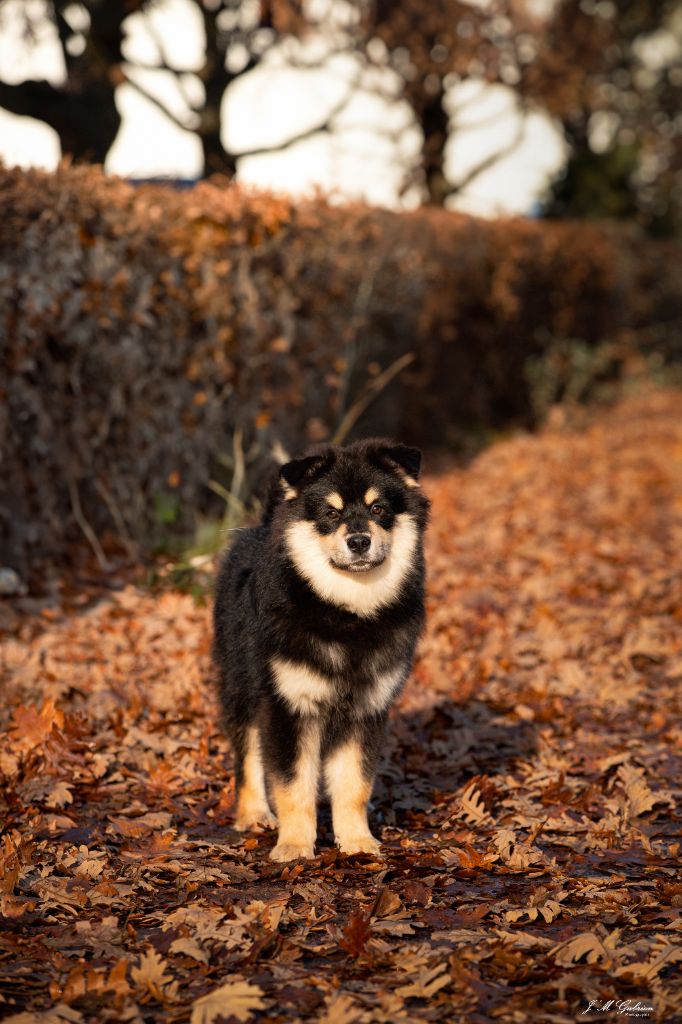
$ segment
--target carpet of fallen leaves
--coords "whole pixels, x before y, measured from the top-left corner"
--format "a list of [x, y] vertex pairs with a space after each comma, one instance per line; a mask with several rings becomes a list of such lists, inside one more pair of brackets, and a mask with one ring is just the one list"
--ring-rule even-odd
[[373, 798], [372, 825], [384, 844], [385, 858], [345, 857], [333, 848], [328, 809], [322, 809], [317, 859], [282, 867], [267, 860], [273, 833], [243, 837], [234, 831], [230, 750], [219, 733], [209, 667], [209, 607], [180, 592], [151, 593], [130, 583], [95, 600], [90, 592], [29, 615], [25, 599], [4, 610], [4, 704], [0, 753], [4, 833], [0, 855], [0, 1016], [21, 1024], [273, 1021], [365, 1022], [610, 1020], [620, 999], [654, 1008], [642, 1015], [661, 1022], [681, 1019], [682, 883], [679, 871], [682, 642], [682, 394], [662, 392], [630, 399], [577, 425], [556, 421], [540, 435], [497, 442], [468, 468], [447, 471], [425, 482], [433, 501], [427, 629], [413, 677], [393, 718], [387, 756]]

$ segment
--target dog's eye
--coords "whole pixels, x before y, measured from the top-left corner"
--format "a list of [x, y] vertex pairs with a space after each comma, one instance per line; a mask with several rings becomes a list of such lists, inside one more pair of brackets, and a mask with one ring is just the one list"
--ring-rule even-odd
[[382, 515], [384, 511], [384, 507], [378, 503], [374, 503], [371, 507], [370, 511], [372, 515], [378, 517]]
[[340, 512], [335, 509], [331, 507], [327, 509], [326, 514], [327, 518], [331, 520], [337, 520], [340, 516]]

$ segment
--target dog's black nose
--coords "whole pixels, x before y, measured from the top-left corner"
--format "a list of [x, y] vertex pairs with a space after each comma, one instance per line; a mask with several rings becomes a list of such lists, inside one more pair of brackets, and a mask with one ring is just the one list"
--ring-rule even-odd
[[365, 552], [369, 549], [371, 542], [371, 538], [369, 534], [361, 533], [356, 533], [348, 536], [346, 541], [349, 549], [355, 554], [361, 554]]

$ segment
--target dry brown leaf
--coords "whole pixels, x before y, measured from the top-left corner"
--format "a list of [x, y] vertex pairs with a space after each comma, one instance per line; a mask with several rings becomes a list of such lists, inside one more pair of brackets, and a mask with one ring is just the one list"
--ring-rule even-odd
[[14, 711], [12, 717], [12, 724], [9, 731], [14, 745], [20, 750], [26, 751], [43, 744], [52, 731], [54, 727], [62, 728], [64, 724], [64, 715], [52, 699], [47, 698], [39, 709], [34, 705], [17, 707]]
[[47, 1010], [34, 1012], [27, 1011], [5, 1018], [2, 1024], [80, 1024], [84, 1019], [80, 1011], [61, 1003]]
[[44, 800], [45, 805], [51, 808], [61, 808], [73, 802], [73, 795], [71, 786], [67, 783], [63, 781], [59, 781], [50, 789]]
[[448, 985], [451, 980], [450, 975], [445, 964], [439, 964], [425, 972], [415, 982], [395, 988], [395, 993], [405, 999], [410, 998], [429, 999], [437, 992]]
[[209, 958], [206, 952], [194, 938], [188, 937], [181, 937], [174, 940], [169, 947], [170, 954], [181, 954], [208, 965]]
[[174, 998], [177, 993], [178, 985], [173, 979], [172, 974], [168, 973], [170, 965], [154, 950], [148, 950], [141, 957], [138, 965], [132, 967], [130, 972], [132, 980], [139, 992], [150, 994], [153, 998], [161, 1000]]
[[627, 801], [627, 809], [629, 817], [636, 817], [648, 812], [657, 804], [666, 803], [672, 806], [673, 802], [668, 794], [652, 792], [645, 779], [645, 774], [643, 770], [636, 767], [629, 763], [621, 765], [618, 769], [617, 776], [624, 788]]
[[361, 1018], [361, 1011], [350, 996], [343, 994], [339, 994], [332, 998], [325, 1006], [324, 1014], [318, 1018], [319, 1024], [355, 1024]]
[[240, 1021], [247, 1021], [253, 1016], [256, 1010], [265, 1008], [262, 990], [258, 987], [244, 981], [236, 981], [225, 984], [193, 1002], [191, 1013], [191, 1024], [211, 1024], [216, 1018], [234, 1016]]
[[9, 895], [2, 895], [0, 898], [0, 913], [4, 917], [9, 919], [20, 917], [35, 910], [37, 904], [36, 900], [27, 898]]
[[595, 963], [601, 960], [610, 961], [613, 957], [613, 950], [608, 950], [600, 937], [593, 932], [585, 932], [555, 946], [551, 951], [556, 964], [560, 966], [570, 966], [585, 957], [587, 963]]
[[460, 799], [461, 809], [466, 821], [473, 823], [482, 823], [490, 820], [490, 816], [485, 806], [482, 796], [473, 783], [465, 790]]

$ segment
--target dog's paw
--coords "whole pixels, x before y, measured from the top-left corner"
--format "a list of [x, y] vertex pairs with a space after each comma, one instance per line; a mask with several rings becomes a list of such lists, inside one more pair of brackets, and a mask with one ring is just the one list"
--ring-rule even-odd
[[350, 837], [345, 837], [342, 839], [337, 839], [337, 844], [341, 852], [349, 855], [361, 853], [380, 855], [381, 851], [381, 843], [368, 833], [365, 835]]
[[301, 858], [310, 859], [314, 857], [314, 849], [312, 845], [305, 845], [290, 843], [278, 843], [272, 850], [269, 856], [271, 860], [278, 862], [285, 862]]
[[275, 828], [277, 824], [276, 818], [268, 808], [263, 808], [251, 811], [240, 812], [237, 817], [234, 824], [234, 829], [240, 832]]

